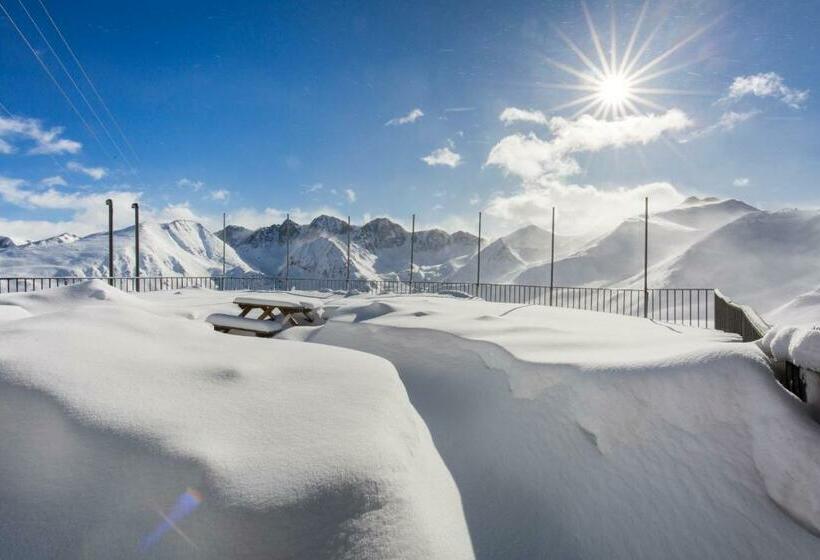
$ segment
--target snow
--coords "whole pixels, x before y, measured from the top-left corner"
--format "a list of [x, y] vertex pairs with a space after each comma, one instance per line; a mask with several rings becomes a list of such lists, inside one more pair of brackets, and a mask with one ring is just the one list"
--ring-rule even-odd
[[412, 402], [429, 427], [438, 448], [458, 486], [478, 558], [816, 558], [820, 552], [820, 462], [820, 429], [809, 417], [804, 406], [778, 384], [760, 347], [737, 342], [733, 335], [593, 312], [500, 304], [433, 296], [358, 296], [327, 303], [329, 322], [315, 329], [291, 329], [281, 336], [361, 350], [385, 357], [397, 367]]
[[798, 366], [820, 371], [820, 327], [809, 325], [789, 325], [775, 327], [769, 330], [762, 340], [763, 347], [778, 361], [789, 361]]
[[818, 287], [818, 261], [813, 257], [820, 242], [820, 211], [783, 210], [775, 212], [753, 212], [736, 219], [695, 243], [679, 256], [654, 266], [650, 271], [649, 282], [651, 286], [715, 286], [735, 301], [751, 306], [768, 318], [771, 312], [793, 299]]
[[810, 323], [814, 321], [820, 321], [820, 289], [815, 289], [799, 295], [786, 303], [768, 313], [766, 318], [775, 324], [799, 324]]
[[234, 315], [215, 313], [210, 315], [206, 318], [206, 322], [218, 327], [233, 329], [249, 332], [258, 333], [265, 335], [272, 335], [282, 330], [284, 326], [281, 322], [270, 320], [262, 320], [251, 318], [241, 317]]
[[289, 557], [294, 558], [471, 558], [472, 550], [457, 488], [433, 445], [429, 431], [411, 405], [394, 367], [383, 359], [359, 352], [286, 340], [266, 340], [215, 333], [201, 318], [212, 311], [230, 309], [232, 294], [201, 289], [139, 296], [123, 293], [98, 280], [38, 293], [0, 296], [0, 308], [18, 309], [16, 319], [0, 310], [0, 370], [0, 556], [4, 558], [78, 557], [143, 558], [137, 545], [181, 494], [203, 495], [202, 505], [177, 525], [185, 538], [172, 531], [149, 552], [153, 558]]
[[[170, 223], [143, 223], [140, 227], [140, 269], [143, 276], [207, 276], [222, 275], [222, 242], [199, 223], [190, 221], [178, 220]], [[106, 231], [81, 238], [68, 234], [0, 251], [0, 268], [5, 276], [108, 276], [108, 235]], [[119, 276], [133, 276], [135, 269], [134, 226], [114, 231], [114, 273]], [[245, 263], [231, 247], [226, 246], [226, 272], [230, 275], [241, 275], [253, 271], [252, 267]]]

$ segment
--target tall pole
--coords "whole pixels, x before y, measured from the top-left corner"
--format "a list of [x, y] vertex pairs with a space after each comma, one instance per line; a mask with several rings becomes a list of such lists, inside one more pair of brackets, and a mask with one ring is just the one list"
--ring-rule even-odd
[[644, 317], [648, 317], [648, 197], [645, 197], [645, 222], [644, 241], [645, 239], [644, 248]]
[[286, 267], [285, 286], [285, 290], [288, 291], [289, 279], [289, 270], [290, 262], [289, 249], [289, 245], [290, 239], [287, 230], [287, 226], [290, 220], [289, 218], [289, 214], [287, 214], [285, 223], [286, 227], [284, 228], [285, 232], [286, 240]]
[[413, 288], [413, 283], [414, 261], [414, 252], [415, 230], [415, 215], [413, 213], [411, 223], [411, 241], [410, 262], [409, 283], [410, 291], [412, 294]]
[[550, 306], [554, 305], [553, 304], [553, 297], [554, 275], [554, 266], [555, 244], [555, 208], [553, 205], [552, 210], [551, 240], [551, 250], [550, 257], [551, 255], [550, 266], [550, 283], [549, 296]]
[[349, 292], [350, 286], [350, 254], [351, 232], [351, 228], [350, 215], [347, 218], [347, 240], [346, 263], [346, 279], [347, 289]]
[[113, 286], [113, 278], [114, 274], [113, 261], [113, 203], [112, 199], [106, 199], [105, 203], [108, 207], [108, 254], [109, 252], [108, 266], [109, 278], [108, 283]]
[[223, 228], [222, 233], [223, 231], [222, 246], [223, 244], [222, 251], [222, 266], [223, 288], [224, 286], [224, 278], [226, 274], [226, 238], [227, 234], [226, 227], [226, 213], [223, 212]]
[[478, 248], [477, 257], [477, 270], [476, 293], [476, 297], [480, 297], [480, 283], [481, 261], [481, 241], [482, 219], [482, 214], [480, 211], [478, 214], [478, 237], [477, 244]]
[[140, 252], [139, 235], [140, 231], [139, 218], [139, 204], [135, 202], [131, 205], [135, 212], [135, 288], [138, 293], [140, 290]]

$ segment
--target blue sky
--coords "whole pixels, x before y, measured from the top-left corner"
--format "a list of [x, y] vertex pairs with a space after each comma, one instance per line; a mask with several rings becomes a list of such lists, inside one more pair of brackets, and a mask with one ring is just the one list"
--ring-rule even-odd
[[[484, 209], [490, 231], [502, 232], [522, 223], [545, 223], [548, 207], [556, 203], [566, 228], [603, 228], [628, 215], [646, 193], [661, 207], [689, 194], [737, 197], [762, 207], [818, 206], [820, 128], [814, 95], [820, 85], [818, 42], [820, 7], [816, 2], [649, 2], [634, 50], [657, 28], [636, 69], [699, 30], [703, 31], [652, 68], [671, 70], [644, 86], [681, 92], [646, 96], [656, 106], [642, 106], [639, 115], [573, 115], [578, 107], [555, 109], [589, 92], [559, 89], [554, 84], [579, 85], [579, 78], [554, 63], [590, 72], [561, 37], [562, 32], [597, 64], [596, 54], [581, 2], [150, 2], [43, 2], [87, 72], [124, 133], [120, 135], [77, 68], [37, 0], [21, 0], [106, 126], [102, 129], [16, 0], [0, 0], [96, 135], [96, 140], [48, 77], [4, 13], [0, 12], [0, 100], [5, 127], [0, 133], [0, 234], [29, 239], [69, 230], [84, 233], [104, 228], [102, 199], [113, 194], [124, 226], [132, 199], [139, 199], [151, 219], [190, 217], [214, 226], [226, 210], [231, 222], [257, 226], [278, 221], [287, 210], [303, 221], [321, 211], [353, 216], [355, 221], [382, 214], [406, 221], [414, 211], [421, 226], [473, 227], [475, 212]], [[644, 2], [591, 2], [587, 5], [608, 56], [611, 13], [615, 14], [618, 53], [624, 51]], [[56, 127], [63, 130], [42, 147], [42, 134]], [[502, 121], [506, 108], [527, 111]]]

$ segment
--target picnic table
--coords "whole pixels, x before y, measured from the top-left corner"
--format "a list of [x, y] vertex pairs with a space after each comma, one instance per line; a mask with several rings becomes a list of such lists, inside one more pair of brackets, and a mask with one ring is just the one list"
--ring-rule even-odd
[[[314, 323], [319, 307], [310, 302], [286, 300], [259, 296], [239, 296], [233, 301], [241, 310], [238, 316], [219, 313], [212, 314], [207, 317], [206, 321], [213, 325], [214, 330], [227, 333], [231, 330], [236, 330], [253, 333], [258, 337], [272, 337], [290, 324], [298, 327], [302, 321]], [[251, 318], [247, 316], [256, 309], [260, 312], [257, 317]]]

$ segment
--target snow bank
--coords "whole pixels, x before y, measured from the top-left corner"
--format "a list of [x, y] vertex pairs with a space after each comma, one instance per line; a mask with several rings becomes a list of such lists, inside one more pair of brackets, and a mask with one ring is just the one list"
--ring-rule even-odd
[[806, 326], [788, 326], [771, 328], [763, 339], [762, 344], [776, 360], [789, 361], [799, 366], [816, 370], [820, 370], [820, 327], [816, 326], [804, 325]]
[[803, 407], [777, 383], [759, 346], [734, 342], [733, 335], [661, 324], [640, 319], [582, 311], [489, 303], [428, 296], [360, 297], [346, 299], [324, 326], [306, 332], [295, 329], [283, 334], [315, 342], [358, 349], [386, 357], [396, 365], [412, 401], [426, 423], [459, 488], [477, 557], [483, 558], [817, 558], [820, 553], [820, 427], [811, 421]]
[[[143, 557], [137, 543], [163, 522], [162, 511], [178, 523], [148, 552], [158, 558], [470, 558], [472, 554], [458, 491], [435, 449], [427, 429], [411, 405], [393, 366], [383, 359], [363, 353], [284, 340], [264, 340], [215, 334], [205, 322], [180, 317], [178, 305], [162, 306], [176, 298], [198, 299], [209, 310], [226, 305], [229, 294], [206, 291], [178, 296], [171, 292], [140, 298], [119, 292], [98, 281], [68, 288], [0, 298], [1, 303], [25, 310], [30, 316], [0, 322], [0, 558]], [[180, 521], [180, 500], [191, 511]]]

